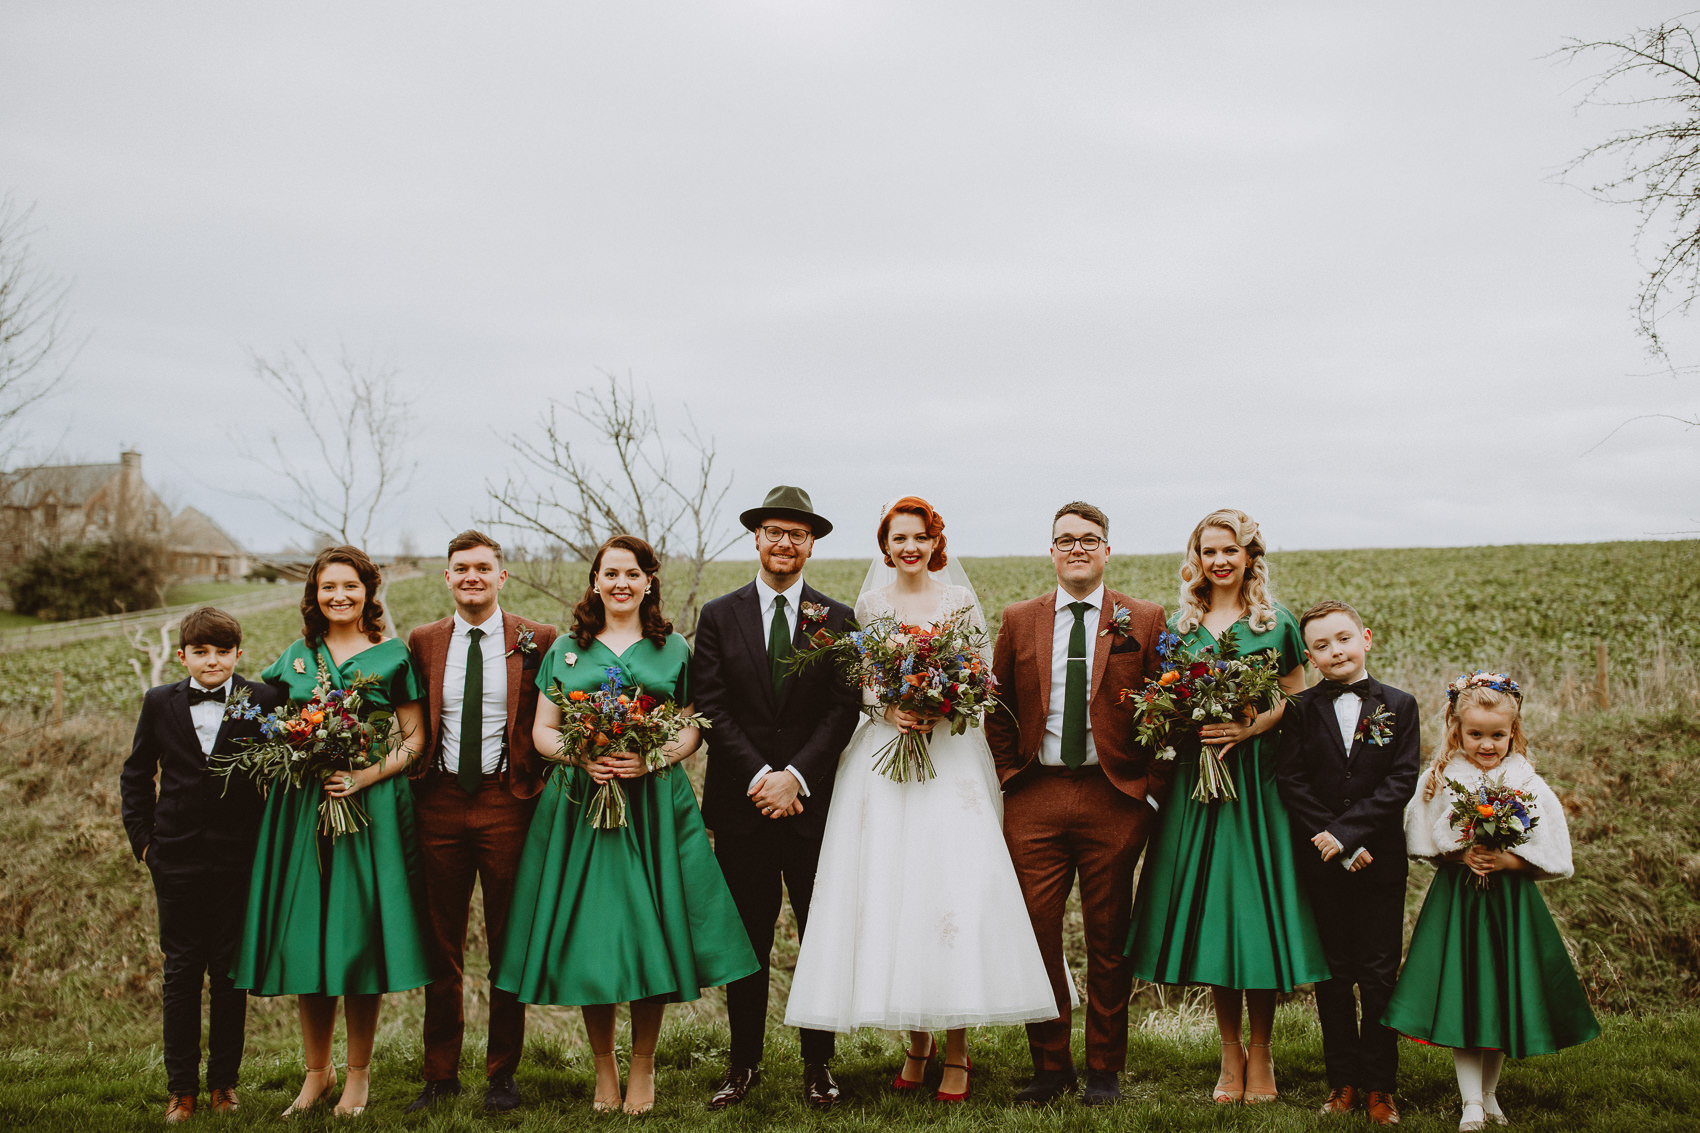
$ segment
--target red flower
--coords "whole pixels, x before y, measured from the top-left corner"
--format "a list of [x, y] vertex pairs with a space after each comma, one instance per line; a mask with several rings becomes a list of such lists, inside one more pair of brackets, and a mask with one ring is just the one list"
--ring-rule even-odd
[[1201, 662], [1196, 662], [1188, 668], [1187, 677], [1196, 679], [1210, 673], [1210, 667], [1207, 663]]

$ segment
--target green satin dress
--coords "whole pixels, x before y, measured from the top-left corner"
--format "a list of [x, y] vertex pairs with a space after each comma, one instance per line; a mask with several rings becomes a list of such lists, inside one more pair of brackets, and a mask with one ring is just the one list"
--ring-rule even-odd
[[1516, 1058], [1553, 1052], [1597, 1037], [1601, 1031], [1535, 880], [1523, 873], [1497, 872], [1489, 889], [1479, 888], [1471, 871], [1458, 863], [1441, 864], [1426, 896], [1395, 991], [1382, 1018], [1382, 1024], [1412, 1038], [1446, 1047], [1495, 1049]]
[[[261, 823], [240, 944], [233, 969], [235, 984], [259, 995], [320, 994], [335, 996], [399, 991], [423, 986], [432, 979], [421, 931], [420, 876], [412, 795], [404, 775], [397, 774], [353, 796], [371, 820], [364, 828], [332, 839], [317, 832], [322, 789], [312, 784], [299, 789], [284, 783], [271, 788]], [[317, 657], [323, 657], [337, 688], [360, 675], [378, 675], [383, 681], [363, 694], [368, 710], [386, 709], [422, 699], [421, 681], [405, 644], [394, 637], [352, 656], [338, 668], [323, 646], [296, 640], [260, 677], [283, 688], [292, 704], [310, 700], [317, 677]]]
[[[1278, 735], [1271, 731], [1235, 746], [1224, 759], [1239, 799], [1200, 803], [1191, 797], [1198, 780], [1197, 756], [1180, 755], [1173, 785], [1160, 810], [1141, 874], [1126, 951], [1135, 977], [1161, 984], [1207, 984], [1232, 988], [1293, 990], [1296, 986], [1328, 978], [1330, 973], [1307, 895], [1297, 875], [1290, 820], [1276, 788], [1275, 763]], [[1233, 627], [1241, 654], [1272, 649], [1282, 674], [1303, 663], [1302, 638], [1296, 621], [1287, 609], [1277, 606], [1275, 626], [1258, 633], [1243, 619]], [[1195, 650], [1216, 640], [1202, 625], [1183, 637], [1184, 647]]]
[[[491, 983], [530, 1004], [593, 1005], [652, 999], [674, 1002], [698, 999], [702, 987], [725, 985], [760, 968], [711, 846], [688, 775], [681, 767], [621, 783], [628, 800], [628, 825], [610, 830], [593, 829], [586, 815], [595, 784], [580, 767], [561, 766], [550, 776], [532, 820], [519, 865], [506, 929]], [[618, 656], [598, 640], [585, 649], [565, 634], [548, 651], [535, 678], [541, 690], [558, 680], [566, 692], [596, 690], [611, 666], [620, 670], [622, 682], [662, 699], [688, 704], [688, 645], [675, 633], [662, 646], [643, 638]]]

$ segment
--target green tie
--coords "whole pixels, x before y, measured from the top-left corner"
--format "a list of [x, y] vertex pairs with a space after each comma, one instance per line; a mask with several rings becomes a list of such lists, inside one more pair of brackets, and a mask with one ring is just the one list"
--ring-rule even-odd
[[1073, 602], [1067, 607], [1073, 612], [1074, 620], [1068, 644], [1065, 694], [1061, 739], [1061, 756], [1064, 766], [1076, 770], [1084, 764], [1086, 756], [1087, 706], [1088, 685], [1084, 612], [1090, 607], [1087, 602]]
[[781, 691], [785, 674], [786, 662], [793, 652], [791, 643], [789, 626], [785, 615], [786, 599], [782, 594], [775, 598], [769, 638], [770, 667], [773, 690], [777, 701]]
[[483, 661], [480, 639], [486, 632], [476, 627], [470, 629], [462, 710], [457, 780], [465, 793], [471, 797], [479, 791], [482, 775], [482, 729]]

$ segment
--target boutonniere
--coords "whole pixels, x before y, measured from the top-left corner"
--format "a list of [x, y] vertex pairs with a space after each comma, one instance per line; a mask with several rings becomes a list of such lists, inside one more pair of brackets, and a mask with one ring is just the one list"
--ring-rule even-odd
[[1375, 746], [1386, 746], [1393, 737], [1394, 718], [1385, 705], [1378, 706], [1373, 713], [1361, 721], [1354, 736], [1354, 741], [1366, 741]]
[[530, 629], [522, 629], [518, 634], [515, 647], [505, 653], [503, 657], [512, 657], [516, 652], [525, 656], [536, 655], [537, 647], [534, 638], [534, 631]]
[[824, 605], [807, 601], [802, 601], [799, 607], [801, 619], [806, 623], [824, 623], [830, 615], [830, 609]]
[[293, 662], [293, 669], [295, 673], [305, 675], [306, 669], [304, 659], [298, 657]]
[[1100, 629], [1099, 636], [1106, 636], [1113, 631], [1124, 637], [1131, 637], [1131, 612], [1128, 608], [1116, 604], [1113, 609], [1107, 625]]

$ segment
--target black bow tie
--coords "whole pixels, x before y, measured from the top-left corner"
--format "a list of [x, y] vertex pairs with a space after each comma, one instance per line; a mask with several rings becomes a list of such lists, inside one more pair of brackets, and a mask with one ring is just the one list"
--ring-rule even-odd
[[1330, 679], [1324, 679], [1317, 685], [1323, 695], [1331, 699], [1336, 699], [1343, 694], [1350, 693], [1363, 697], [1367, 697], [1373, 687], [1373, 681], [1367, 677], [1349, 685]]
[[216, 701], [222, 703], [226, 701], [226, 688], [222, 685], [215, 689], [206, 689], [198, 687], [192, 684], [188, 691], [188, 701], [191, 706], [207, 701]]

